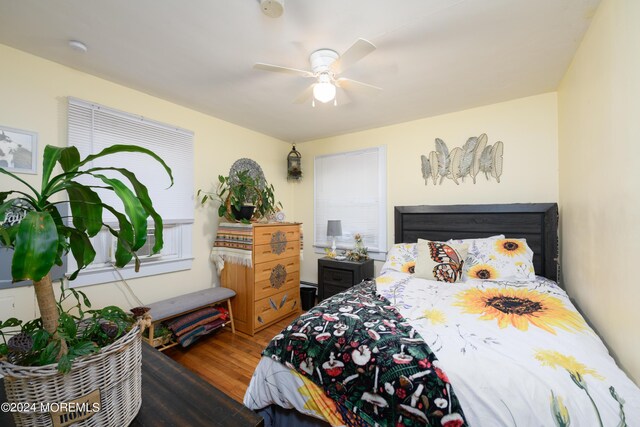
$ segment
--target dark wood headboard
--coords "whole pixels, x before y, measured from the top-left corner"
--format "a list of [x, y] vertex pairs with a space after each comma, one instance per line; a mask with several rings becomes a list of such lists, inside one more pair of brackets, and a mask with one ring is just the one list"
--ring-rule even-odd
[[533, 262], [536, 274], [558, 282], [558, 206], [554, 203], [537, 203], [535, 204], [514, 204], [403, 206], [395, 207], [395, 243], [416, 243], [418, 238], [432, 240], [445, 241], [449, 239], [480, 238], [500, 234], [513, 238], [525, 238], [534, 253]]

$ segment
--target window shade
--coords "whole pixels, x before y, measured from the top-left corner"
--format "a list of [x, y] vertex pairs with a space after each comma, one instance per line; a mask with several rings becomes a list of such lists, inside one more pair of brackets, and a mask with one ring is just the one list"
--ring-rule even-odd
[[[193, 136], [192, 132], [92, 103], [72, 98], [68, 99], [68, 145], [77, 147], [82, 157], [92, 154], [96, 154], [108, 147], [118, 144], [129, 144], [149, 149], [163, 159], [171, 169], [174, 177], [174, 185], [167, 189], [171, 182], [161, 165], [147, 155], [139, 153], [120, 153], [95, 160], [91, 166], [96, 167], [122, 167], [134, 172], [140, 181], [147, 186], [155, 208], [166, 222], [192, 222], [194, 216], [193, 185]], [[104, 202], [122, 210], [122, 202], [110, 191], [97, 189]], [[105, 170], [104, 175], [119, 179], [128, 184], [127, 179], [115, 172]], [[110, 221], [116, 220], [110, 213], [105, 211], [105, 220]], [[101, 185], [92, 180], [93, 184]]]
[[386, 248], [386, 159], [384, 146], [359, 151], [320, 156], [315, 158], [314, 174], [315, 178], [315, 205], [314, 238], [316, 246], [331, 246], [331, 241], [326, 237], [327, 220], [341, 220], [343, 236], [335, 240], [339, 248], [353, 248], [355, 234], [361, 234], [364, 244], [371, 251], [385, 252]]

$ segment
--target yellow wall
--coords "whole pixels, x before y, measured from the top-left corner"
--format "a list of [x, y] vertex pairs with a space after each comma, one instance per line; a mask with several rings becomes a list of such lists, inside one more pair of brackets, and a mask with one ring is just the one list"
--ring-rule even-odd
[[[39, 136], [38, 171], [41, 169], [42, 154], [45, 144], [66, 145], [66, 97], [71, 96], [91, 101], [191, 130], [195, 132], [195, 187], [210, 189], [219, 174], [226, 175], [232, 163], [239, 158], [248, 157], [260, 162], [268, 181], [274, 183], [277, 197], [283, 202], [285, 209], [291, 205], [292, 187], [286, 180], [285, 158], [291, 146], [275, 139], [163, 100], [7, 47], [0, 44], [2, 63], [0, 70], [0, 124], [38, 132]], [[208, 257], [214, 229], [217, 225], [217, 214], [212, 207], [204, 208], [196, 206], [193, 242], [194, 261], [192, 270], [131, 280], [129, 284], [144, 304], [209, 287], [214, 281], [214, 268]], [[15, 298], [15, 310], [11, 313], [0, 313], [0, 320], [10, 315], [25, 319], [35, 317], [36, 313], [32, 286], [0, 291], [0, 298]], [[82, 288], [97, 306], [115, 304], [127, 308], [136, 303], [129, 303], [121, 285], [104, 284]], [[15, 184], [4, 176], [0, 176], [0, 189], [15, 188]], [[38, 185], [41, 175], [20, 175], [32, 184]]]
[[[280, 141], [166, 101], [1, 45], [0, 90], [0, 124], [35, 131], [39, 133], [39, 163], [45, 144], [66, 145], [66, 96], [74, 96], [195, 131], [195, 188], [210, 188], [218, 174], [225, 174], [234, 160], [247, 156], [260, 162], [268, 180], [274, 184], [290, 220], [303, 221], [306, 233], [305, 258], [302, 264], [302, 280], [317, 282], [316, 255], [313, 250], [313, 160], [314, 156], [382, 145], [387, 145], [387, 183], [388, 247], [393, 243], [393, 207], [398, 205], [551, 202], [560, 200], [564, 284], [637, 383], [640, 379], [640, 315], [636, 307], [640, 290], [632, 278], [634, 258], [640, 251], [640, 190], [640, 169], [635, 163], [640, 154], [640, 27], [640, 2], [633, 0], [604, 0], [561, 84], [559, 91], [396, 125], [299, 144], [305, 177], [301, 184], [286, 183], [284, 160], [291, 146]], [[420, 170], [420, 156], [434, 149], [434, 137], [442, 138], [450, 147], [461, 146], [469, 136], [487, 132], [490, 144], [500, 139], [505, 143], [504, 172], [500, 184], [480, 179], [478, 183], [457, 186], [448, 179], [442, 186], [424, 185]], [[201, 289], [217, 282], [208, 254], [218, 218], [212, 207], [196, 207], [193, 248], [195, 259], [192, 270], [128, 281], [135, 292], [146, 303]], [[13, 315], [25, 319], [37, 316], [32, 287], [0, 290], [0, 299], [14, 298], [15, 310], [0, 313], [0, 319]], [[106, 284], [82, 288], [97, 305], [115, 304], [127, 307], [134, 305], [121, 285]], [[0, 175], [0, 190], [15, 187], [6, 177]], [[41, 176], [21, 175], [35, 185]]]
[[[321, 256], [313, 252], [313, 159], [318, 155], [355, 150], [373, 146], [387, 145], [387, 188], [388, 246], [393, 244], [393, 208], [400, 205], [553, 202], [558, 201], [557, 116], [557, 102], [555, 92], [540, 95], [371, 130], [348, 134], [297, 145], [303, 157], [304, 181], [294, 187], [294, 218], [303, 223], [306, 234], [304, 261], [302, 267], [302, 280], [317, 283], [317, 258]], [[468, 181], [458, 186], [448, 179], [442, 185], [434, 186], [431, 182], [426, 187], [422, 178], [420, 154], [426, 154], [435, 149], [434, 141], [436, 137], [443, 139], [450, 149], [457, 146], [462, 146], [470, 136], [477, 136], [483, 132], [487, 134], [491, 145], [498, 140], [504, 141], [504, 170], [500, 184], [480, 176], [476, 185]], [[376, 261], [376, 271], [383, 264]]]
[[578, 303], [635, 381], [640, 384], [640, 313], [638, 306], [640, 291], [637, 278], [640, 249], [640, 166], [640, 64], [640, 3], [636, 0], [603, 0], [559, 88], [559, 140], [562, 252], [564, 283], [569, 293]]

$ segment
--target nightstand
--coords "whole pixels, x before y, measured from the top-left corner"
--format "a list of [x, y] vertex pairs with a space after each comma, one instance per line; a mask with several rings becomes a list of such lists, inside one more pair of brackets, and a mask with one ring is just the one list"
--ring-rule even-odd
[[361, 262], [341, 261], [326, 257], [318, 260], [318, 299], [321, 301], [347, 289], [365, 279], [374, 277], [374, 261], [371, 259]]

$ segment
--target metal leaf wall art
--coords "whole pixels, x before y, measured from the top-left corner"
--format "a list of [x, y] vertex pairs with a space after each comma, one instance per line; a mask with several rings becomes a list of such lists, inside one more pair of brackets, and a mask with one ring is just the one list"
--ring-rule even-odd
[[476, 137], [470, 137], [462, 147], [455, 147], [450, 151], [443, 140], [436, 138], [435, 143], [436, 149], [427, 155], [421, 155], [422, 173], [426, 186], [431, 179], [434, 185], [443, 183], [445, 178], [451, 179], [458, 185], [465, 182], [465, 178], [470, 178], [475, 185], [478, 174], [482, 173], [489, 182], [493, 178], [499, 183], [503, 168], [503, 155], [504, 145], [502, 141], [497, 141], [493, 145], [487, 144], [488, 140], [486, 133]]

